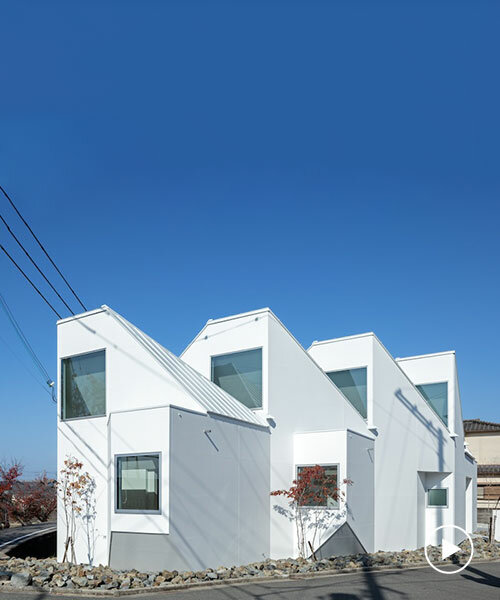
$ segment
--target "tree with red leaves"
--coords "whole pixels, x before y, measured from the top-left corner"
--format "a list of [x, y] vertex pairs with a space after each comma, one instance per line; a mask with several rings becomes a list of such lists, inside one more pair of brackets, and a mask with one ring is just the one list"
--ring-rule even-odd
[[[345, 500], [345, 493], [338, 488], [337, 475], [328, 474], [324, 467], [316, 465], [309, 467], [303, 467], [298, 473], [290, 488], [285, 490], [278, 490], [271, 492], [271, 496], [280, 496], [288, 500], [288, 509], [280, 505], [275, 505], [275, 510], [295, 523], [296, 527], [298, 550], [301, 557], [306, 557], [306, 542], [309, 546], [314, 556], [314, 545], [319, 532], [324, 529], [328, 528], [339, 514], [340, 502]], [[349, 485], [353, 482], [345, 479], [342, 484]]]
[[19, 483], [15, 485], [12, 495], [9, 512], [11, 517], [20, 522], [23, 526], [35, 520], [46, 522], [57, 506], [57, 495], [55, 486], [55, 482], [50, 480], [44, 473], [34, 481]]
[[0, 528], [6, 528], [10, 527], [9, 516], [12, 498], [12, 489], [22, 475], [23, 467], [20, 462], [15, 460], [10, 464], [0, 465]]

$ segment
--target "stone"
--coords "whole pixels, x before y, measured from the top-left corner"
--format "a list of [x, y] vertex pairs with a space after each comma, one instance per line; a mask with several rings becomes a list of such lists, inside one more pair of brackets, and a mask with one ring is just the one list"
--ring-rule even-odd
[[13, 573], [10, 571], [4, 570], [0, 570], [0, 581], [8, 581], [10, 580]]
[[10, 580], [10, 584], [14, 587], [23, 587], [31, 585], [32, 581], [32, 575], [27, 571], [23, 571], [21, 572], [12, 574]]
[[77, 587], [85, 587], [88, 585], [88, 581], [87, 577], [81, 576], [75, 576], [77, 577], [72, 577], [71, 582]]
[[218, 579], [218, 574], [213, 572], [207, 572], [205, 576], [207, 580], [214, 580]]
[[130, 577], [126, 577], [121, 581], [120, 585], [120, 589], [127, 589], [130, 587], [131, 583], [131, 581]]

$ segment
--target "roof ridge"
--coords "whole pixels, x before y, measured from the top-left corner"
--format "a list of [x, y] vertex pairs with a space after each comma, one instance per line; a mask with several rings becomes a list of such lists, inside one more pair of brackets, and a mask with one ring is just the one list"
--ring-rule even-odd
[[209, 413], [215, 414], [260, 426], [267, 427], [258, 416], [252, 411], [169, 350], [108, 306], [101, 307], [120, 324], [184, 389], [191, 397]]

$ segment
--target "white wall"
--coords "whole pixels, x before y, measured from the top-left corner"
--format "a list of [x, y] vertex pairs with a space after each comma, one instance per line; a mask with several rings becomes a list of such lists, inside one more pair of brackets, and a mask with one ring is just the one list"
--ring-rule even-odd
[[372, 438], [347, 430], [347, 466], [346, 477], [353, 482], [345, 487], [348, 513], [348, 523], [367, 552], [373, 552], [375, 547], [375, 442]]
[[169, 562], [172, 568], [185, 568], [189, 564], [191, 569], [215, 568], [221, 565], [244, 564], [269, 558], [269, 433], [261, 428], [216, 417], [203, 416], [171, 408], [171, 483], [169, 488], [171, 509], [171, 543], [175, 550]]
[[[452, 460], [454, 477], [453, 478], [453, 495], [452, 499], [454, 524], [470, 532], [474, 531], [476, 527], [476, 509], [477, 465], [465, 456], [464, 449], [465, 441], [456, 356], [453, 351], [434, 354], [398, 359], [398, 363], [414, 384], [436, 383], [446, 381], [448, 385], [448, 427], [454, 448]], [[467, 496], [466, 489], [468, 477], [471, 483], [474, 500], [468, 504], [466, 500]]]
[[[419, 476], [419, 472], [447, 474], [459, 470], [458, 476], [465, 486], [463, 446], [450, 433], [415, 387], [410, 378], [400, 369], [407, 363], [396, 363], [374, 334], [365, 334], [316, 344], [308, 350], [325, 371], [353, 368], [367, 367], [368, 423], [376, 428], [375, 453], [375, 549], [392, 550], [415, 548], [421, 545], [427, 529], [426, 523], [434, 520], [435, 512], [427, 516], [422, 486], [426, 479]], [[465, 526], [465, 487], [456, 491], [454, 476], [449, 481], [450, 507], [440, 511], [445, 522], [458, 520], [458, 525]], [[422, 365], [421, 372], [423, 379], [414, 383], [425, 383], [450, 380], [450, 395], [455, 398], [457, 388], [454, 369], [429, 373], [429, 365]], [[459, 430], [461, 414], [456, 402], [450, 412], [454, 431]]]
[[[142, 533], [169, 533], [169, 479], [170, 437], [169, 433], [170, 425], [170, 410], [168, 406], [160, 408], [113, 413], [109, 414], [108, 437], [108, 442], [110, 450], [110, 475], [109, 479], [110, 517], [110, 531]], [[150, 514], [120, 513], [116, 512], [116, 503], [115, 484], [117, 476], [115, 468], [115, 456], [122, 454], [136, 454], [138, 453], [159, 453], [161, 457], [160, 464], [160, 502], [161, 514]]]
[[[294, 449], [294, 434], [298, 433], [350, 428], [369, 435], [364, 419], [346, 401], [331, 381], [272, 313], [266, 309], [235, 317], [209, 322], [181, 356], [184, 360], [204, 375], [210, 377], [211, 356], [254, 348], [262, 348], [263, 364], [263, 415], [271, 414], [274, 420], [271, 430], [271, 490], [288, 489], [295, 476]], [[296, 554], [296, 546], [294, 542], [294, 526], [275, 511], [271, 511], [271, 557], [281, 557]], [[272, 498], [270, 504], [275, 505], [279, 500]]]
[[[233, 565], [241, 559], [256, 560], [269, 553], [269, 435], [266, 429], [209, 416], [200, 406], [113, 317], [100, 309], [76, 319], [64, 320], [58, 324], [58, 364], [62, 358], [102, 349], [106, 352], [106, 416], [62, 421], [58, 413], [58, 471], [67, 455], [75, 456], [96, 481], [97, 512], [94, 563], [109, 564], [111, 532], [131, 534], [167, 536], [169, 549], [182, 547], [180, 539], [196, 533], [197, 561], [184, 564], [184, 568], [199, 566], [216, 566], [225, 560]], [[114, 456], [119, 453], [161, 452], [161, 514], [115, 514], [115, 485]], [[77, 561], [89, 562], [84, 530], [79, 529], [76, 546]], [[205, 435], [200, 435], [200, 423], [206, 421], [217, 437], [218, 452], [210, 454], [213, 447]], [[58, 559], [62, 558], [65, 535], [61, 509], [58, 513]], [[234, 528], [228, 525], [224, 536], [224, 514], [228, 514], [229, 506], [240, 515]], [[171, 518], [170, 499], [175, 492], [178, 521]], [[170, 408], [176, 406], [175, 425], [170, 424]], [[188, 505], [192, 510], [181, 521], [180, 516]], [[227, 486], [233, 486], [236, 495], [226, 495]], [[175, 471], [177, 482], [171, 480], [172, 467]], [[186, 413], [182, 421], [176, 416], [179, 412]], [[204, 497], [201, 491], [203, 485], [208, 489]], [[214, 527], [215, 522], [219, 531], [216, 538]], [[173, 460], [171, 450], [173, 444], [175, 453]]]
[[[61, 382], [61, 358], [104, 349], [106, 354], [106, 416], [62, 421], [60, 413], [61, 397], [58, 403], [58, 473], [62, 467], [63, 462], [68, 455], [74, 456], [83, 463], [83, 469], [96, 479], [96, 494], [98, 509], [96, 524], [97, 536], [95, 545], [94, 562], [108, 563], [112, 512], [110, 508], [114, 501], [112, 490], [113, 480], [113, 453], [110, 445], [112, 440], [108, 435], [108, 428], [113, 429], [117, 418], [123, 421], [126, 417], [110, 416], [115, 412], [163, 405], [174, 402], [189, 406], [197, 406], [174, 380], [167, 375], [147, 353], [110, 315], [102, 310], [96, 310], [81, 317], [61, 321], [58, 325], [58, 377]], [[77, 560], [87, 561], [87, 544], [81, 526], [77, 538]], [[63, 546], [65, 537], [61, 510], [58, 510], [58, 559], [62, 558]], [[127, 438], [132, 434], [137, 435], [132, 422], [130, 427], [126, 426], [121, 435], [124, 440], [120, 447], [124, 449], [128, 445]], [[165, 422], [165, 437], [168, 445], [168, 418]], [[115, 434], [113, 444], [120, 444]], [[137, 451], [145, 451], [138, 444]]]

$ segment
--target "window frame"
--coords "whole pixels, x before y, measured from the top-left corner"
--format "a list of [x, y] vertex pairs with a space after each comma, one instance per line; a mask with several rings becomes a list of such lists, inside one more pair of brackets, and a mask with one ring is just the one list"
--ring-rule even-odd
[[[337, 471], [337, 487], [340, 493], [339, 481], [340, 467], [340, 463], [317, 463], [317, 462], [313, 464], [309, 463], [299, 463], [295, 464], [295, 479], [299, 478], [298, 477], [298, 470], [299, 468], [319, 466], [324, 468], [331, 467], [336, 467]], [[340, 503], [338, 499], [337, 501], [338, 507], [331, 507], [318, 505], [312, 506], [304, 506], [303, 508], [307, 509], [316, 510], [329, 510], [340, 511]]]
[[261, 406], [251, 408], [244, 405], [241, 401], [236, 398], [235, 399], [251, 411], [255, 411], [264, 410], [264, 406], [265, 402], [264, 393], [265, 388], [264, 383], [264, 346], [256, 346], [247, 348], [233, 350], [210, 355], [209, 358], [209, 380], [220, 389], [231, 396], [231, 394], [222, 388], [215, 383], [212, 378], [212, 359], [224, 356], [228, 356], [234, 354], [258, 350], [262, 351], [261, 352], [261, 367], [262, 379], [261, 402]]
[[[337, 369], [329, 370], [324, 370], [325, 375], [327, 376], [329, 380], [349, 403], [349, 404], [361, 417], [364, 421], [368, 423], [369, 421], [368, 417], [369, 413], [369, 376], [368, 378], [369, 370], [369, 365], [363, 365], [359, 366], [355, 366]], [[366, 369], [366, 418], [362, 415], [345, 394], [329, 376], [328, 373], [337, 373], [347, 371], [359, 370], [360, 369]]]
[[[426, 507], [429, 508], [441, 509], [450, 507], [449, 506], [449, 488], [447, 487], [433, 487], [427, 489], [426, 498]], [[429, 492], [432, 490], [442, 490], [446, 491], [446, 504], [444, 505], [429, 504]]]
[[[107, 416], [107, 398], [108, 394], [107, 383], [107, 352], [105, 347], [80, 353], [59, 357], [60, 371], [60, 421], [75, 421], [85, 419], [89, 419], [102, 418]], [[104, 398], [105, 410], [103, 414], [77, 417], [64, 417], [65, 410], [64, 403], [65, 398], [64, 385], [64, 370], [63, 361], [69, 359], [82, 357], [88, 355], [99, 353], [100, 352], [104, 352], [104, 372], [105, 376], [104, 381]]]
[[[144, 452], [122, 453], [114, 455], [114, 514], [147, 514], [162, 515], [162, 451], [154, 451], [152, 452]], [[119, 491], [118, 484], [118, 459], [125, 457], [140, 457], [144, 456], [158, 456], [158, 510], [124, 509], [118, 508], [118, 495]]]

